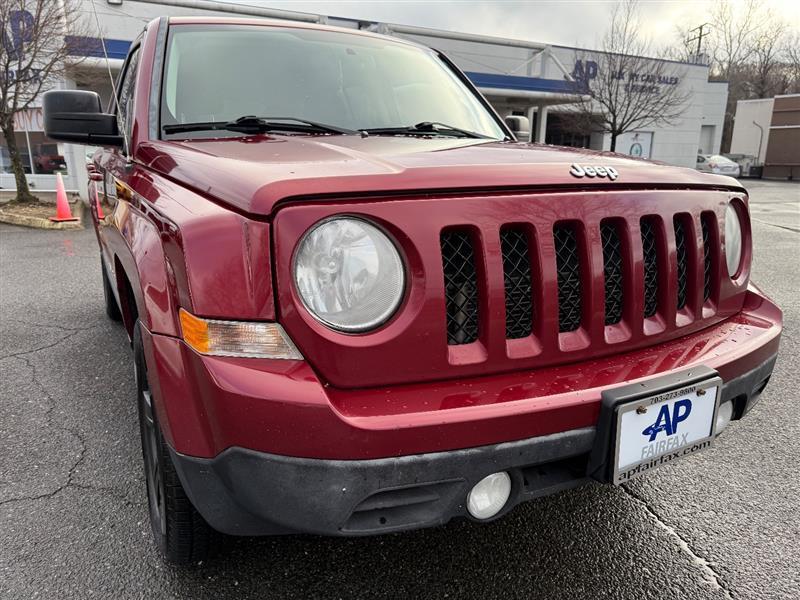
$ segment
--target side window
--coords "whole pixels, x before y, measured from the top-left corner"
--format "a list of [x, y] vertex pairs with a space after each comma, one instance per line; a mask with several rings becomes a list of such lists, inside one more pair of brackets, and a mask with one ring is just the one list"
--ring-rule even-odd
[[117, 116], [120, 127], [124, 130], [126, 138], [130, 139], [133, 124], [136, 75], [138, 70], [139, 54], [139, 48], [136, 48], [131, 55], [124, 73], [124, 75], [118, 91], [119, 104]]

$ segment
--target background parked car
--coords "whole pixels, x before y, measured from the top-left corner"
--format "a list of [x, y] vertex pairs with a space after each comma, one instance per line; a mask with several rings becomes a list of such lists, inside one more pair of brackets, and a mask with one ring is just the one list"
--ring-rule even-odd
[[735, 177], [739, 177], [741, 173], [741, 169], [740, 165], [720, 155], [698, 155], [697, 160], [696, 167], [698, 171], [724, 175]]
[[758, 161], [756, 156], [738, 153], [727, 153], [722, 156], [736, 163], [740, 166], [741, 172], [740, 170], [741, 177], [760, 178], [762, 173], [763, 167]]
[[62, 171], [66, 171], [67, 167], [64, 157], [58, 154], [40, 154], [35, 157], [36, 174], [53, 174]]

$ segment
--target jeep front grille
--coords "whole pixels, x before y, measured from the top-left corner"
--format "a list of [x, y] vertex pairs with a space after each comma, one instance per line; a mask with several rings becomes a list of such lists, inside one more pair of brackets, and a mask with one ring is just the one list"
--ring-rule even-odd
[[688, 278], [687, 276], [688, 262], [685, 227], [684, 226], [684, 215], [675, 215], [673, 219], [675, 240], [677, 275], [677, 307], [680, 311], [686, 306]]
[[[271, 234], [276, 286], [258, 288], [258, 294], [274, 295], [283, 326], [329, 385], [344, 416], [367, 405], [379, 423], [391, 425], [391, 408], [370, 392], [373, 387], [450, 380], [461, 382], [439, 408], [487, 404], [545, 386], [547, 394], [570, 395], [574, 388], [569, 369], [552, 371], [554, 377], [543, 383], [528, 378], [541, 369], [581, 363], [601, 382], [606, 379], [602, 357], [625, 354], [630, 379], [646, 377], [661, 367], [646, 348], [671, 343], [687, 365], [693, 361], [698, 349], [677, 340], [718, 324], [740, 312], [747, 296], [749, 264], [738, 279], [727, 277], [720, 245], [726, 205], [734, 198], [747, 202], [740, 190], [682, 187], [664, 189], [639, 182], [630, 188], [587, 181], [576, 187], [543, 188], [521, 183], [510, 188], [401, 190], [285, 204], [266, 228]], [[299, 301], [294, 280], [294, 254], [298, 239], [319, 221], [336, 215], [357, 215], [380, 226], [392, 239], [403, 258], [406, 278], [403, 300], [395, 315], [383, 326], [355, 335], [333, 332], [315, 322]], [[501, 387], [494, 375], [517, 371], [526, 374], [512, 391]], [[530, 182], [530, 174], [522, 168], [513, 181]], [[359, 388], [359, 396], [337, 393], [343, 388]]]
[[572, 223], [560, 223], [554, 227], [553, 232], [555, 248], [558, 285], [558, 300], [559, 312], [558, 319], [560, 332], [569, 332], [578, 329], [581, 324], [582, 296], [581, 283], [581, 263], [576, 224]]
[[604, 265], [605, 325], [615, 325], [622, 320], [624, 296], [623, 275], [623, 261], [620, 237], [617, 224], [610, 220], [606, 220], [601, 223], [601, 237]]
[[467, 230], [450, 230], [442, 233], [440, 238], [444, 279], [448, 344], [454, 345], [471, 343], [477, 341], [479, 328], [479, 307], [477, 274], [472, 240]]
[[703, 297], [704, 301], [708, 301], [711, 295], [712, 287], [713, 266], [712, 263], [713, 259], [712, 238], [711, 232], [716, 226], [715, 216], [711, 213], [703, 213], [701, 219], [702, 233], [704, 254], [703, 291]]
[[658, 307], [659, 281], [658, 273], [659, 267], [659, 256], [656, 229], [656, 225], [652, 217], [644, 217], [640, 223], [643, 253], [644, 275], [644, 316], [648, 318], [652, 317], [656, 314]]
[[506, 319], [506, 338], [511, 339], [517, 339], [526, 337], [531, 334], [533, 317], [532, 287], [531, 266], [528, 240], [524, 227], [508, 227], [501, 230], [500, 237], [504, 276]]
[[[634, 279], [633, 247], [637, 244], [642, 257], [639, 284], [641, 318], [650, 319], [666, 313], [667, 307], [661, 304], [671, 295], [672, 313], [699, 308], [692, 298], [699, 293], [699, 277], [702, 272], [702, 305], [713, 296], [715, 261], [719, 260], [717, 224], [714, 213], [704, 212], [697, 223], [689, 212], [674, 214], [670, 222], [655, 214], [640, 218], [638, 241], [633, 239], [624, 219], [615, 217], [602, 219], [597, 231], [590, 231], [579, 221], [559, 221], [551, 228], [555, 292], [558, 305], [557, 334], [568, 334], [589, 328], [589, 323], [584, 322], [584, 314], [594, 290], [585, 288], [589, 257], [592, 252], [601, 253], [603, 269], [602, 310], [604, 326], [617, 327], [624, 321], [637, 289]], [[505, 307], [505, 339], [518, 341], [546, 328], [546, 324], [539, 322], [534, 299], [540, 298], [542, 282], [537, 270], [541, 247], [533, 228], [523, 224], [500, 225], [499, 248], [502, 261]], [[472, 344], [480, 339], [479, 310], [485, 292], [476, 269], [476, 247], [469, 229], [446, 229], [441, 235], [448, 345]], [[669, 265], [666, 230], [670, 225], [673, 229], [675, 260], [674, 266]], [[702, 234], [702, 249], [695, 246], [699, 227]], [[601, 303], [595, 298], [590, 311], [600, 311]]]

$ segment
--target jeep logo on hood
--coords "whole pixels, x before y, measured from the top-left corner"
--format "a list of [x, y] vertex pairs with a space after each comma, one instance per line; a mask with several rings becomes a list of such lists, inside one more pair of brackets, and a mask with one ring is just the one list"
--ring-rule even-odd
[[592, 178], [597, 177], [608, 177], [609, 180], [613, 181], [617, 179], [619, 175], [615, 168], [608, 166], [591, 166], [585, 165], [583, 166], [573, 163], [570, 168], [569, 173], [575, 177], [579, 178], [588, 177]]

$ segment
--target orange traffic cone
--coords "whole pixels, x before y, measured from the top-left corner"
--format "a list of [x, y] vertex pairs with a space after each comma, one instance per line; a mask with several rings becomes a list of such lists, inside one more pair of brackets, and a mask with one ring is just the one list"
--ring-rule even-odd
[[72, 216], [62, 178], [60, 173], [56, 173], [56, 216], [48, 218], [54, 222], [59, 222], [78, 221], [78, 219]]
[[99, 199], [99, 195], [97, 191], [97, 188], [95, 186], [95, 196], [97, 215], [98, 220], [102, 220], [105, 218], [104, 214], [102, 210], [101, 204]]

